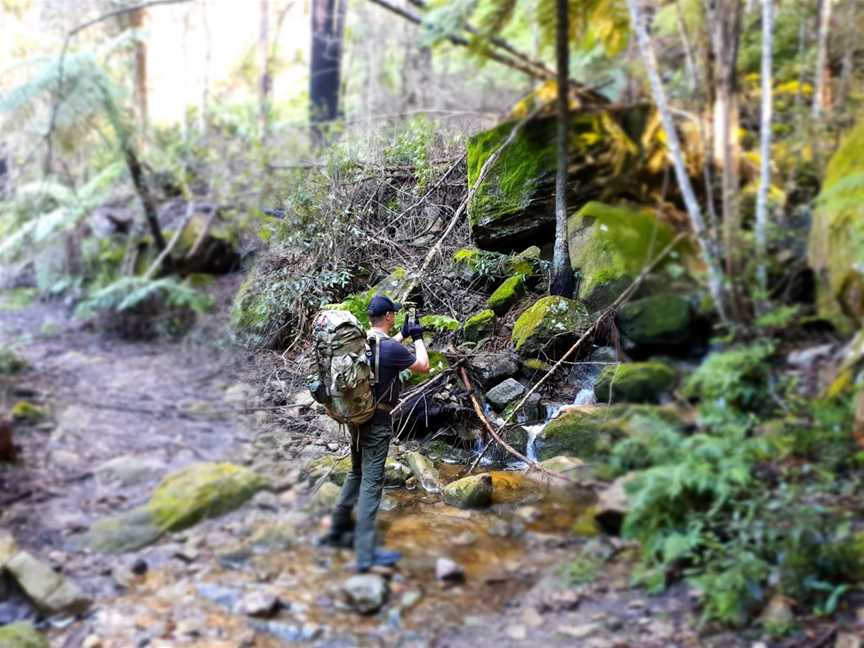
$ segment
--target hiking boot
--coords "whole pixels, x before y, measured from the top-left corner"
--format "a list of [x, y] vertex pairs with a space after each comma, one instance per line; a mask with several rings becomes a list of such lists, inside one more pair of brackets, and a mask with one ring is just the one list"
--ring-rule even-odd
[[344, 549], [349, 549], [353, 548], [353, 539], [354, 535], [353, 531], [331, 531], [316, 540], [316, 545], [320, 547], [330, 547]]
[[390, 567], [394, 565], [402, 558], [401, 552], [382, 549], [376, 549], [371, 561], [358, 561], [356, 565], [356, 571], [359, 573], [365, 573], [375, 566]]

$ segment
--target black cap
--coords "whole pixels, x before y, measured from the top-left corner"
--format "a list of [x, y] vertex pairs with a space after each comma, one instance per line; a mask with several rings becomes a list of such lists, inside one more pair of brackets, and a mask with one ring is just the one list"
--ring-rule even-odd
[[388, 312], [398, 312], [403, 306], [399, 303], [394, 302], [389, 298], [381, 294], [373, 296], [369, 304], [367, 310], [367, 314], [371, 317], [377, 317], [385, 315]]

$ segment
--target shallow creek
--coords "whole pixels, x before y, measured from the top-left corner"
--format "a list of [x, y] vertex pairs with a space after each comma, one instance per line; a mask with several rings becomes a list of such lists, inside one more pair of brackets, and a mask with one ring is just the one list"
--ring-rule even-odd
[[[470, 625], [478, 616], [504, 609], [518, 594], [533, 585], [544, 568], [563, 559], [575, 537], [571, 530], [588, 502], [552, 491], [515, 472], [493, 471], [494, 505], [485, 511], [464, 511], [444, 504], [439, 497], [417, 490], [396, 489], [387, 491], [379, 518], [384, 544], [404, 553], [398, 570], [391, 575], [389, 602], [375, 615], [361, 616], [348, 607], [339, 588], [352, 573], [350, 551], [313, 548], [312, 539], [320, 530], [320, 515], [305, 519], [287, 548], [264, 548], [248, 552], [230, 550], [230, 537], [255, 533], [286, 519], [284, 530], [301, 519], [296, 512], [243, 511], [215, 520], [141, 553], [152, 567], [142, 576], [127, 578], [125, 593], [99, 599], [87, 633], [99, 637], [103, 648], [139, 645], [162, 646], [279, 646], [299, 640], [314, 645], [366, 645], [368, 641], [389, 643], [413, 637], [427, 642], [449, 626]], [[248, 617], [237, 608], [248, 594], [265, 592], [277, 596], [284, 607], [269, 620]], [[465, 581], [449, 586], [435, 580], [435, 563], [439, 557], [451, 558], [465, 569]], [[453, 479], [462, 467], [440, 465], [443, 480]]]

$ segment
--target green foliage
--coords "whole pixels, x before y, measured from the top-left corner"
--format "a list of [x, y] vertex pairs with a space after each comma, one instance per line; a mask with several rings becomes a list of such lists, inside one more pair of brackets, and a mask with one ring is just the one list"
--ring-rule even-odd
[[711, 354], [686, 382], [683, 393], [688, 397], [700, 399], [703, 404], [746, 410], [757, 408], [764, 403], [770, 364], [765, 361], [775, 352], [771, 343], [757, 343]]
[[799, 318], [801, 309], [799, 305], [781, 305], [773, 310], [763, 314], [758, 317], [755, 322], [756, 326], [763, 329], [774, 330], [778, 330], [786, 328], [793, 324]]
[[0, 350], [0, 376], [11, 375], [24, 370], [28, 368], [28, 364], [17, 356], [9, 349], [4, 348]]
[[149, 300], [156, 298], [171, 307], [187, 308], [199, 314], [207, 311], [212, 305], [212, 300], [206, 295], [172, 278], [150, 280], [140, 277], [124, 277], [95, 292], [79, 304], [76, 312], [77, 316], [85, 317], [100, 311], [122, 311], [136, 307]]
[[24, 308], [32, 303], [38, 295], [38, 290], [31, 288], [18, 288], [14, 289], [10, 289], [0, 292], [0, 310], [18, 310]]
[[592, 582], [597, 578], [604, 561], [598, 557], [587, 555], [580, 555], [564, 566], [564, 575], [569, 584], [573, 586], [584, 584]]

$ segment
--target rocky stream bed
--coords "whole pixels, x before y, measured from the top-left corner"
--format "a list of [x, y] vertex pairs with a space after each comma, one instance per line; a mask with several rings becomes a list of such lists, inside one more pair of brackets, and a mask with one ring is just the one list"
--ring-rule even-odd
[[[26, 644], [29, 626], [6, 625], [0, 645], [124, 648], [131, 646], [501, 646], [518, 645], [605, 646], [750, 645], [744, 637], [699, 638], [692, 610], [694, 598], [683, 586], [653, 598], [628, 585], [632, 545], [599, 533], [588, 512], [596, 496], [589, 490], [551, 483], [515, 470], [487, 470], [492, 483], [492, 506], [477, 510], [454, 507], [410, 477], [412, 444], [393, 445], [393, 456], [398, 464], [379, 517], [384, 544], [405, 554], [398, 568], [352, 580], [351, 551], [315, 548], [313, 540], [327, 528], [327, 511], [336, 494], [344, 442], [332, 425], [311, 436], [275, 431], [276, 447], [293, 447], [291, 462], [273, 451], [274, 430], [255, 387], [252, 362], [235, 350], [217, 345], [209, 335], [191, 335], [181, 344], [126, 343], [83, 330], [58, 304], [34, 303], [24, 309], [0, 311], [0, 339], [32, 367], [4, 387], [4, 399], [31, 401], [43, 414], [14, 427], [19, 462], [0, 465], [0, 564], [6, 567], [0, 590], [0, 624], [32, 623], [38, 633]], [[461, 476], [464, 466], [438, 464], [441, 485]], [[67, 585], [72, 591], [53, 608], [37, 595], [40, 586], [56, 597]], [[578, 557], [594, 571], [587, 578], [564, 567]], [[169, 474], [172, 499], [156, 501]], [[32, 569], [12, 568], [26, 555]], [[224, 508], [236, 510], [203, 521]], [[25, 633], [13, 640], [9, 627]]]

